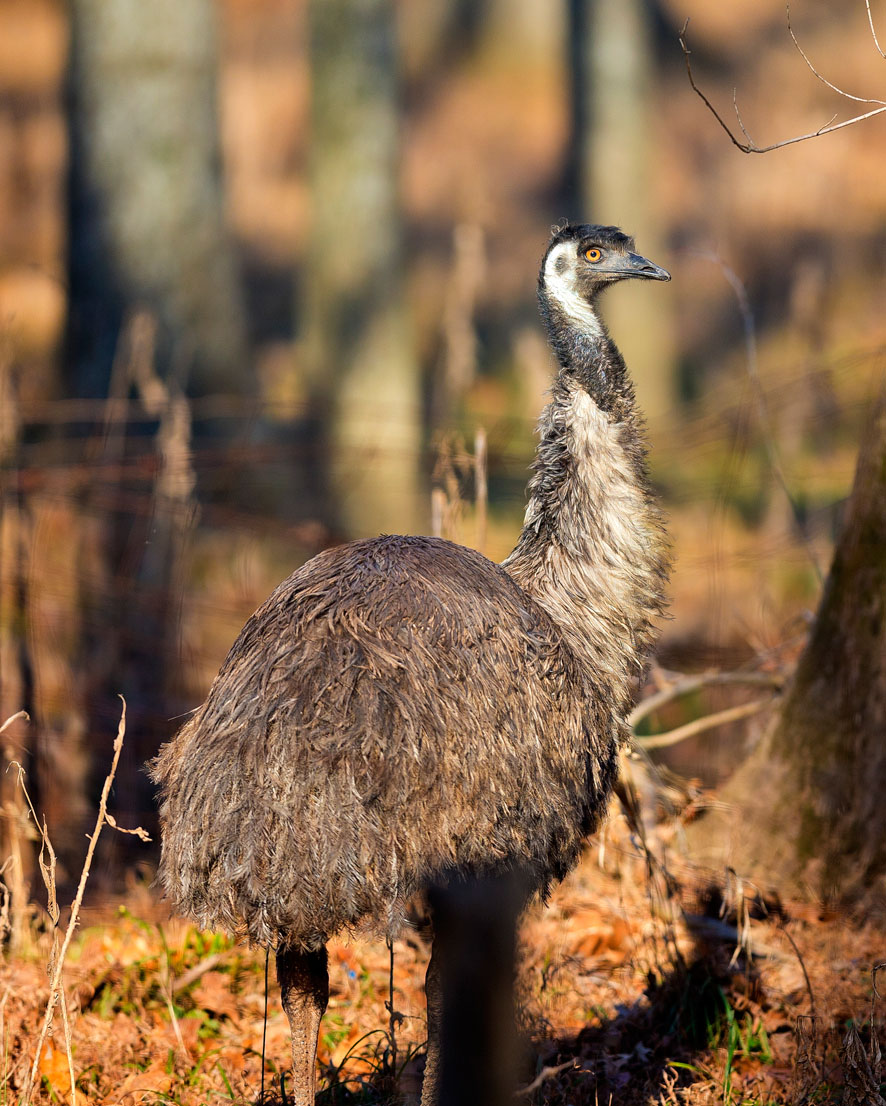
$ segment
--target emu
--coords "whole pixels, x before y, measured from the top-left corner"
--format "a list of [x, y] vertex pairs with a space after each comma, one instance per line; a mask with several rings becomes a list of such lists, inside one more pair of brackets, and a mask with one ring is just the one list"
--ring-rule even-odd
[[[567, 225], [553, 233], [537, 280], [540, 309], [560, 368], [543, 414], [522, 533], [512, 554], [499, 566], [469, 548], [429, 537], [383, 536], [325, 550], [285, 580], [245, 624], [202, 705], [152, 764], [161, 799], [162, 852], [159, 878], [175, 908], [207, 928], [223, 929], [276, 950], [277, 973], [292, 1035], [293, 1091], [297, 1106], [314, 1101], [317, 1032], [328, 998], [326, 941], [339, 931], [361, 929], [392, 937], [400, 930], [409, 897], [452, 879], [519, 874], [527, 887], [542, 892], [575, 864], [584, 838], [602, 817], [616, 774], [634, 683], [655, 638], [654, 619], [663, 607], [669, 556], [663, 526], [647, 477], [644, 431], [626, 366], [595, 309], [601, 291], [626, 277], [669, 281], [668, 272], [634, 252], [634, 240], [613, 226]], [[440, 945], [434, 943], [427, 974], [428, 1048], [422, 1106], [437, 1103], [440, 1066]]]

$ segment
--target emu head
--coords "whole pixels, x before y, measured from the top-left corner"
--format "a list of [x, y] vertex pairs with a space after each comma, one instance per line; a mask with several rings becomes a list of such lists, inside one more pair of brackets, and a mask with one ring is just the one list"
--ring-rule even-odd
[[603, 289], [623, 279], [637, 278], [667, 281], [671, 279], [666, 270], [635, 252], [633, 239], [616, 227], [591, 225], [567, 225], [555, 233], [542, 262], [539, 278], [539, 295], [547, 307], [557, 306], [574, 321], [594, 331], [599, 325], [593, 307], [594, 301]]

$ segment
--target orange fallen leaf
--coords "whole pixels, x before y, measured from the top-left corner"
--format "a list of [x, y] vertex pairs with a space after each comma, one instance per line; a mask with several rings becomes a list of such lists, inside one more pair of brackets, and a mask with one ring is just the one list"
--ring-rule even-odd
[[70, 1069], [66, 1052], [62, 1049], [57, 1048], [51, 1040], [47, 1040], [42, 1049], [38, 1064], [38, 1072], [41, 1077], [46, 1078], [56, 1093], [69, 1096], [71, 1091]]

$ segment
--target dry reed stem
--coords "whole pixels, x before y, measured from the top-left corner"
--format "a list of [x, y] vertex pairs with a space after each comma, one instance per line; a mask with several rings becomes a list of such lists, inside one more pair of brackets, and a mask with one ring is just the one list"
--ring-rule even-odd
[[871, 970], [870, 1034], [870, 1063], [875, 1080], [878, 1084], [882, 1083], [883, 1076], [882, 1063], [882, 1053], [876, 1028], [876, 1021], [877, 1001], [881, 997], [877, 985], [877, 974], [886, 968], [886, 962], [879, 962], [874, 964]]
[[[70, 1030], [61, 982], [62, 972], [66, 956], [77, 925], [84, 894], [99, 835], [104, 824], [116, 825], [108, 815], [107, 804], [122, 749], [125, 732], [126, 704], [121, 695], [122, 707], [121, 717], [113, 747], [112, 763], [103, 785], [95, 827], [88, 839], [89, 843], [76, 895], [71, 908], [71, 915], [60, 949], [54, 950], [50, 982], [50, 992], [29, 1078], [24, 1091], [22, 1106], [26, 1106], [30, 1103], [39, 1068], [39, 1062], [53, 1019], [55, 1008], [61, 1001], [71, 1080], [71, 1094], [72, 1106], [77, 1102], [70, 1041]], [[42, 830], [43, 838], [39, 858], [41, 869], [49, 880], [46, 887], [50, 893], [50, 904], [57, 921], [58, 907], [55, 898], [54, 869], [54, 855], [44, 822]], [[121, 831], [135, 834], [143, 841], [150, 840], [149, 835], [140, 827]], [[50, 862], [48, 866], [43, 859], [44, 846], [49, 850]], [[33, 811], [29, 796], [27, 801]]]
[[442, 488], [436, 487], [431, 489], [431, 530], [432, 536], [439, 538], [443, 536], [444, 516], [446, 511], [447, 501], [446, 494]]
[[[72, 1045], [72, 1034], [70, 1020], [68, 1014], [67, 1001], [64, 989], [60, 987], [60, 1004], [62, 1016], [66, 1055], [70, 1082], [71, 1106], [76, 1106], [77, 1100]], [[54, 945], [57, 945], [57, 934], [54, 934]]]

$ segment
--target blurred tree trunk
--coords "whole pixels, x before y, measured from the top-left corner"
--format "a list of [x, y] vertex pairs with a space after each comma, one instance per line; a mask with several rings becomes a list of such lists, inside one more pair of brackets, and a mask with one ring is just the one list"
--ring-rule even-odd
[[[568, 39], [572, 79], [572, 140], [568, 172], [573, 218], [593, 223], [616, 224], [635, 237], [639, 251], [661, 264], [663, 252], [655, 202], [652, 125], [656, 68], [650, 0], [569, 0], [570, 24]], [[654, 419], [670, 410], [674, 402], [674, 341], [670, 304], [659, 288], [636, 287], [629, 298], [616, 295], [603, 301], [603, 313], [631, 369], [641, 405], [647, 416]]]
[[151, 310], [159, 319], [159, 368], [163, 376], [172, 356], [188, 359], [192, 385], [201, 392], [252, 392], [250, 374], [246, 371], [244, 315], [233, 253], [225, 233], [216, 104], [215, 5], [209, 0], [73, 0], [69, 84], [71, 149], [70, 188], [70, 291], [67, 369], [79, 394], [104, 397], [124, 313], [132, 307]]
[[[32, 653], [42, 659], [43, 683], [35, 669], [35, 703], [41, 731], [58, 736], [42, 766], [44, 798], [57, 793], [74, 813], [84, 807], [90, 784], [101, 778], [120, 714], [119, 693], [128, 699], [128, 736], [115, 787], [118, 811], [139, 814], [150, 805], [142, 764], [169, 730], [170, 708], [178, 672], [177, 625], [180, 563], [192, 515], [190, 469], [182, 489], [168, 493], [170, 459], [181, 470], [180, 452], [190, 450], [190, 419], [182, 393], [185, 381], [198, 393], [252, 394], [256, 387], [247, 361], [244, 311], [233, 249], [225, 230], [216, 103], [216, 5], [210, 0], [72, 0], [68, 92], [70, 143], [69, 206], [69, 312], [63, 377], [69, 394], [107, 400], [104, 419], [92, 419], [86, 447], [74, 439], [64, 455], [73, 472], [85, 461], [89, 482], [67, 481], [66, 536], [60, 534], [59, 555], [67, 548], [80, 573], [54, 574], [48, 548], [39, 560], [46, 570], [32, 574]], [[52, 499], [30, 503], [33, 516], [63, 529]], [[228, 497], [236, 480], [218, 467], [209, 472]], [[136, 427], [127, 424], [133, 389], [143, 402]], [[62, 732], [59, 710], [68, 720]]]
[[716, 829], [717, 818], [700, 821], [696, 839], [709, 846], [714, 839], [720, 855], [740, 871], [800, 887], [828, 900], [860, 900], [886, 892], [886, 654], [886, 396], [884, 392], [862, 444], [847, 514], [812, 632], [779, 715], [764, 741], [726, 788], [722, 797], [742, 812], [740, 829], [727, 823]]
[[398, 188], [399, 126], [396, 38], [392, 0], [312, 0], [310, 7], [312, 83], [311, 228], [301, 285], [302, 355], [319, 436], [315, 462], [343, 529], [352, 537], [412, 529], [417, 522], [421, 432], [418, 367], [411, 340], [405, 295], [403, 236]]
[[450, 76], [453, 65], [471, 49], [487, 17], [488, 0], [410, 0], [409, 4], [400, 5], [397, 15], [400, 29], [400, 63], [403, 79], [408, 88], [407, 94], [412, 102], [435, 91], [440, 81]]

